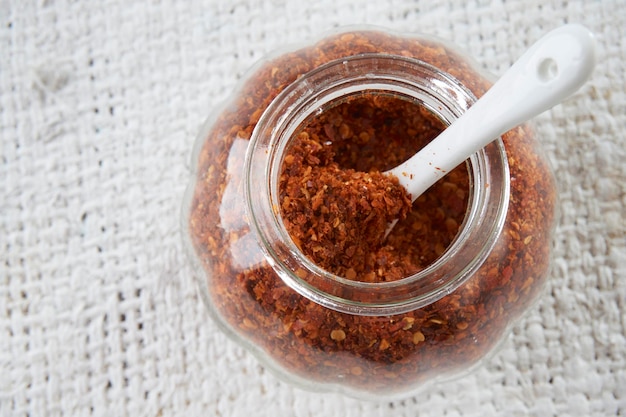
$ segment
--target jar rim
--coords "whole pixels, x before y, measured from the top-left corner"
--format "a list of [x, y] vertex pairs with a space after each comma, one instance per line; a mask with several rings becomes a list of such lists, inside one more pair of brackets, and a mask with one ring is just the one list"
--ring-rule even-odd
[[262, 115], [253, 132], [247, 152], [244, 167], [246, 209], [252, 229], [267, 260], [285, 284], [312, 301], [337, 311], [362, 315], [390, 315], [410, 311], [435, 302], [462, 285], [482, 264], [496, 243], [504, 224], [508, 205], [510, 184], [506, 152], [501, 137], [469, 158], [467, 163], [470, 179], [468, 209], [457, 236], [440, 257], [421, 271], [395, 281], [374, 283], [348, 279], [328, 272], [316, 265], [295, 245], [280, 218], [278, 194], [278, 178], [285, 150], [295, 131], [308, 116], [323, 110], [324, 106], [347, 95], [365, 91], [379, 91], [408, 97], [415, 100], [449, 124], [476, 101], [476, 96], [453, 76], [427, 63], [414, 58], [382, 53], [372, 53], [349, 56], [329, 62], [303, 75], [281, 92], [270, 104]]

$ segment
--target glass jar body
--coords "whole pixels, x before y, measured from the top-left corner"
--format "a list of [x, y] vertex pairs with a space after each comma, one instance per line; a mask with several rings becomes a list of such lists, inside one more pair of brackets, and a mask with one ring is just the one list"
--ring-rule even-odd
[[[192, 260], [197, 264], [203, 297], [212, 315], [225, 332], [252, 351], [265, 364], [289, 380], [314, 390], [334, 390], [357, 396], [402, 396], [429, 383], [470, 370], [492, 351], [515, 320], [530, 306], [541, 290], [547, 275], [556, 196], [552, 174], [538, 149], [534, 134], [528, 126], [521, 126], [505, 134], [478, 162], [468, 162], [472, 195], [489, 190], [490, 198], [470, 198], [459, 236], [421, 273], [396, 283], [370, 286], [315, 272], [281, 228], [280, 215], [272, 200], [272, 169], [264, 169], [264, 155], [272, 154], [294, 130], [278, 131], [275, 124], [285, 122], [285, 112], [297, 112], [291, 104], [278, 111], [273, 104], [290, 96], [298, 100], [317, 88], [311, 73], [343, 67], [348, 79], [355, 70], [350, 61], [368, 58], [364, 79], [353, 82], [347, 90], [359, 92], [372, 78], [378, 95], [412, 95], [399, 88], [377, 81], [381, 60], [413, 63], [436, 72], [434, 79], [423, 75], [426, 92], [418, 100], [427, 105], [429, 93], [435, 98], [428, 109], [435, 113], [445, 112], [437, 100], [447, 94], [453, 102], [449, 114], [436, 114], [447, 124], [489, 88], [491, 82], [477, 71], [470, 60], [441, 42], [419, 37], [405, 37], [378, 30], [353, 30], [327, 36], [314, 44], [270, 58], [258, 65], [222, 111], [207, 122], [199, 137], [193, 155], [195, 177], [189, 188], [184, 210], [183, 225]], [[254, 136], [277, 136], [276, 142], [254, 150], [249, 140]], [[264, 214], [277, 225], [277, 234], [265, 234]], [[480, 249], [473, 252], [471, 232], [481, 230]], [[320, 112], [325, 108], [315, 96], [312, 101]], [[329, 96], [340, 99], [345, 89]], [[489, 174], [481, 177], [479, 166]]]

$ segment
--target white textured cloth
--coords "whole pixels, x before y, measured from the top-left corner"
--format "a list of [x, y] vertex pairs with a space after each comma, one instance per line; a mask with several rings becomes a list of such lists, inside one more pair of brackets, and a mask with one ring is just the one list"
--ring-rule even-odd
[[[626, 2], [620, 0], [436, 1], [380, 0], [252, 1], [140, 1], [0, 0], [0, 409], [0, 416], [300, 416], [626, 416], [626, 78]], [[582, 22], [598, 35], [598, 65], [590, 83], [572, 98], [536, 119], [560, 185], [561, 224], [556, 232], [554, 269], [542, 300], [517, 324], [499, 352], [476, 372], [403, 401], [370, 403], [328, 394], [308, 393], [282, 382], [261, 367], [254, 358], [221, 334], [203, 307], [180, 238], [180, 206], [188, 178], [191, 147], [200, 125], [254, 62], [282, 45], [301, 42], [335, 26], [362, 23], [433, 34], [459, 44], [494, 74], [501, 74], [524, 49], [548, 30], [566, 22]]]

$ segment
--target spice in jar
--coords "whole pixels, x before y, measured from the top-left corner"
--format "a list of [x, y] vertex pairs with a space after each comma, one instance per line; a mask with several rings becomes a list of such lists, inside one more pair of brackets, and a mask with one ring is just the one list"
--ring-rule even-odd
[[[556, 190], [549, 168], [537, 149], [533, 131], [525, 124], [502, 136], [508, 167], [508, 204], [501, 232], [475, 272], [447, 294], [422, 307], [396, 314], [366, 315], [334, 310], [298, 293], [285, 283], [258, 245], [242, 200], [244, 183], [243, 165], [247, 144], [262, 114], [280, 93], [303, 76], [326, 63], [361, 54], [377, 54], [418, 60], [447, 74], [479, 98], [491, 84], [465, 58], [439, 42], [370, 30], [332, 35], [315, 44], [268, 60], [258, 67], [227, 106], [204, 131], [197, 156], [197, 177], [191, 190], [186, 227], [193, 252], [202, 267], [205, 299], [218, 322], [260, 356], [271, 368], [318, 388], [341, 385], [349, 392], [396, 393], [469, 367], [489, 353], [513, 321], [530, 305], [542, 287], [548, 267]], [[472, 180], [467, 166], [459, 166], [409, 206], [393, 181], [378, 176], [411, 156], [446, 126], [426, 107], [391, 94], [357, 93], [303, 122], [286, 151], [279, 180], [280, 204], [276, 209], [297, 247], [324, 269], [346, 278], [375, 283], [403, 283], [408, 276], [431, 266], [451, 247], [467, 219]], [[325, 194], [330, 186], [339, 196], [344, 190], [339, 183], [349, 181], [368, 187], [370, 181], [378, 184], [367, 190], [365, 201], [353, 193], [346, 196], [350, 213], [334, 213]], [[382, 228], [393, 217], [403, 217], [385, 241], [368, 241], [372, 230]], [[401, 205], [380, 202], [376, 197], [381, 189], [392, 192]], [[362, 219], [357, 214], [369, 210], [373, 217]], [[340, 247], [329, 247], [329, 235]]]
[[[368, 282], [393, 281], [414, 274], [433, 262], [454, 239], [466, 211], [469, 183], [465, 166], [455, 171], [411, 206], [411, 198], [394, 177], [380, 172], [402, 162], [439, 134], [445, 127], [441, 121], [421, 106], [406, 100], [369, 94], [364, 94], [344, 102], [325, 112], [309, 122], [296, 137], [286, 156], [280, 181], [282, 218], [297, 246], [315, 263], [329, 272], [348, 278]], [[392, 221], [406, 216], [386, 238], [385, 232]]]

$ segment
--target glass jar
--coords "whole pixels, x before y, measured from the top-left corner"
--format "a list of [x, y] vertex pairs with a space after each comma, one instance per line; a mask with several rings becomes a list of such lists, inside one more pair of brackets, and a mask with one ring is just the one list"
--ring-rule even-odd
[[[475, 154], [421, 196], [378, 249], [346, 245], [340, 240], [323, 242], [322, 229], [336, 237], [349, 219], [332, 216], [328, 200], [315, 200], [327, 185], [313, 191], [314, 181], [305, 176], [329, 161], [350, 172], [385, 172], [410, 156], [463, 113], [492, 83], [468, 58], [442, 41], [369, 28], [335, 32], [309, 45], [275, 55], [257, 65], [226, 104], [207, 121], [199, 134], [193, 154], [194, 175], [187, 192], [182, 216], [185, 241], [197, 270], [203, 299], [216, 322], [229, 335], [285, 379], [312, 390], [341, 392], [352, 396], [388, 398], [407, 395], [431, 383], [465, 373], [481, 362], [495, 347], [515, 321], [536, 299], [547, 278], [556, 199], [555, 185], [551, 171], [538, 148], [535, 135], [528, 125], [516, 127]], [[353, 197], [357, 217], [367, 208]], [[287, 182], [294, 178], [301, 183], [288, 193]], [[310, 222], [320, 212], [320, 219], [315, 229]]]

